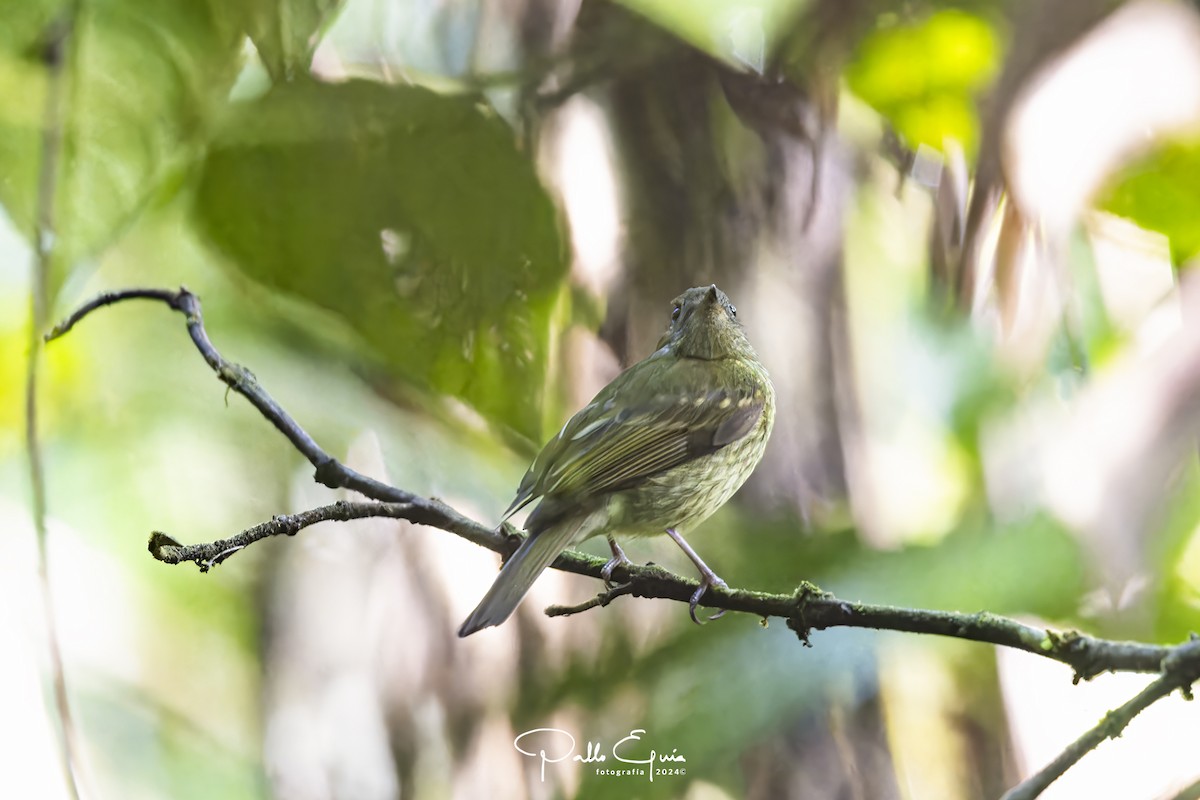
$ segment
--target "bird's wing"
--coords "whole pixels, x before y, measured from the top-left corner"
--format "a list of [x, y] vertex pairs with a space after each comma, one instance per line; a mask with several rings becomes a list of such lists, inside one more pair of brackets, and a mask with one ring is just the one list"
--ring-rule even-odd
[[[711, 365], [682, 358], [670, 364], [659, 362], [653, 370], [645, 368], [649, 361], [641, 362], [614, 380], [590, 404], [575, 415], [543, 449], [524, 478], [506, 517], [541, 495], [567, 499], [573, 496], [588, 497], [620, 489], [736, 442], [752, 430], [763, 412], [765, 398], [763, 390], [750, 381], [713, 388]], [[628, 397], [640, 398], [635, 404]]]

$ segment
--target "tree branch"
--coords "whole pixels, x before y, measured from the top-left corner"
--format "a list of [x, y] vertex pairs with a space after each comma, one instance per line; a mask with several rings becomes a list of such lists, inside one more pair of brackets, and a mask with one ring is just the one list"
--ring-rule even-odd
[[[1107, 671], [1158, 673], [1159, 677], [1127, 704], [1114, 711], [1040, 772], [1005, 795], [1012, 800], [1034, 797], [1104, 739], [1119, 735], [1133, 717], [1157, 700], [1180, 688], [1190, 697], [1190, 686], [1200, 678], [1200, 639], [1172, 647], [1101, 639], [1071, 631], [1063, 632], [1032, 626], [987, 612], [973, 613], [913, 609], [844, 601], [805, 581], [792, 594], [776, 594], [711, 586], [700, 601], [705, 607], [745, 612], [766, 619], [779, 616], [806, 646], [812, 631], [836, 627], [856, 627], [946, 636], [988, 643], [1028, 652], [1070, 665], [1076, 683]], [[131, 299], [154, 299], [185, 315], [191, 340], [218, 377], [234, 391], [243, 396], [315, 466], [315, 480], [329, 487], [351, 489], [377, 502], [340, 502], [292, 515], [278, 516], [233, 537], [205, 544], [184, 545], [162, 532], [153, 532], [148, 547], [155, 559], [172, 564], [194, 562], [205, 572], [256, 541], [275, 535], [293, 535], [315, 523], [387, 516], [445, 530], [507, 557], [518, 547], [523, 536], [506, 524], [494, 530], [466, 517], [437, 499], [425, 498], [362, 475], [332, 458], [268, 395], [250, 371], [223, 358], [210, 341], [204, 327], [198, 298], [182, 286], [179, 290], [133, 289], [102, 294], [78, 309], [46, 336], [47, 342], [62, 335], [96, 309]], [[688, 601], [699, 584], [654, 565], [622, 565], [610, 576], [618, 585], [579, 605], [546, 609], [550, 616], [564, 616], [607, 605], [620, 595]], [[606, 560], [566, 550], [551, 564], [555, 569], [601, 579]]]
[[278, 535], [293, 536], [301, 530], [317, 523], [328, 521], [347, 521], [369, 517], [404, 518], [413, 506], [405, 503], [370, 503], [339, 501], [333, 504], [320, 507], [296, 514], [275, 516], [271, 520], [248, 529], [233, 537], [204, 544], [184, 545], [161, 531], [151, 533], [148, 549], [155, 559], [168, 564], [195, 562], [202, 572], [207, 572], [235, 553], [262, 539]]
[[[437, 499], [422, 497], [362, 475], [329, 456], [257, 382], [250, 370], [226, 360], [213, 346], [204, 327], [199, 298], [182, 286], [179, 290], [137, 288], [101, 294], [75, 311], [46, 336], [47, 342], [64, 335], [92, 311], [133, 298], [156, 300], [185, 315], [191, 340], [218, 377], [235, 392], [242, 395], [315, 466], [315, 480], [329, 487], [351, 489], [379, 503], [340, 503], [274, 519], [227, 539], [205, 544], [184, 546], [161, 531], [152, 535], [148, 548], [154, 557], [167, 563], [194, 562], [205, 572], [255, 541], [274, 535], [291, 535], [319, 521], [342, 521], [373, 516], [397, 518], [445, 530], [507, 557], [516, 549], [522, 538], [507, 525], [495, 530], [470, 519]], [[1074, 632], [1056, 632], [985, 612], [971, 613], [913, 609], [840, 600], [806, 581], [792, 594], [776, 594], [712, 586], [700, 600], [703, 606], [783, 619], [806, 645], [811, 631], [837, 627], [855, 627], [949, 636], [1018, 649], [1065, 663], [1074, 669], [1076, 682], [1107, 671], [1159, 672], [1172, 647], [1105, 640]], [[688, 602], [699, 583], [656, 566], [618, 566], [611, 576], [615, 582], [629, 584], [620, 594]], [[551, 564], [555, 569], [600, 579], [606, 560], [567, 550]], [[598, 598], [584, 607], [554, 609], [557, 616], [607, 604]]]
[[582, 603], [569, 606], [553, 605], [545, 609], [545, 614], [550, 617], [568, 616], [584, 612], [593, 608], [607, 606], [617, 597], [631, 593], [633, 589], [633, 583], [622, 583], [606, 589], [594, 597]]
[[1001, 800], [1030, 800], [1039, 796], [1048, 786], [1082, 758], [1105, 740], [1118, 738], [1134, 717], [1154, 703], [1178, 689], [1190, 700], [1192, 684], [1200, 679], [1200, 639], [1194, 639], [1175, 648], [1163, 662], [1161, 675], [1125, 704], [1105, 715], [1103, 720], [1080, 737], [1041, 770], [1006, 793]]
[[414, 521], [439, 527], [494, 550], [505, 545], [500, 534], [465, 517], [440, 501], [420, 497], [363, 475], [343, 465], [323, 450], [308, 433], [283, 410], [260, 385], [249, 370], [224, 358], [211, 343], [204, 326], [199, 298], [182, 286], [179, 290], [137, 288], [103, 293], [81, 307], [49, 332], [44, 339], [49, 342], [65, 334], [94, 310], [127, 300], [148, 299], [160, 301], [187, 317], [187, 328], [193, 342], [210, 367], [230, 389], [246, 398], [266, 419], [272, 423], [315, 468], [314, 480], [330, 488], [346, 488], [383, 503], [407, 503], [413, 506]]

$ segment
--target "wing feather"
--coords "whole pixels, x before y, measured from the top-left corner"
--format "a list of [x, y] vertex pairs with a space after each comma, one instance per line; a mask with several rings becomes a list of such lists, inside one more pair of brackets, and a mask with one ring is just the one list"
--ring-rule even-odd
[[[540, 452], [523, 480], [505, 518], [539, 497], [554, 497], [558, 504], [570, 505], [572, 498], [592, 497], [632, 485], [735, 442], [753, 430], [763, 412], [764, 398], [760, 385], [749, 379], [712, 390], [710, 365], [682, 358], [669, 365], [658, 361], [655, 372], [645, 368], [653, 359], [636, 364], [603, 390], [589, 405], [579, 411]], [[625, 402], [626, 397], [640, 397], [640, 403]], [[654, 393], [647, 392], [652, 378]]]

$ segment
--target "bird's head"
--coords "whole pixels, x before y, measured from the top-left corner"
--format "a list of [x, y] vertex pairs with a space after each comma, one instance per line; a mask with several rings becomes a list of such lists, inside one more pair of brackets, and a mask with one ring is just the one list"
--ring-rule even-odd
[[689, 289], [673, 300], [671, 319], [658, 347], [678, 357], [711, 360], [743, 356], [754, 357], [754, 352], [737, 317], [736, 309], [727, 296], [714, 285]]

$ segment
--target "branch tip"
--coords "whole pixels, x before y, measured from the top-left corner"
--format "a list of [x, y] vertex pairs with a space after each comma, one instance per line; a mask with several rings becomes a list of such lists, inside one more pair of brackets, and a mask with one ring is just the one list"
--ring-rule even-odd
[[161, 531], [155, 531], [151, 533], [148, 544], [148, 549], [151, 554], [156, 560], [171, 563], [170, 557], [167, 553], [168, 550], [176, 550], [182, 547], [181, 543]]
[[546, 608], [544, 613], [549, 617], [570, 616], [598, 607], [604, 607], [608, 605], [619, 596], [630, 594], [633, 589], [633, 583], [623, 583], [601, 592], [583, 603], [571, 606], [553, 605]]

